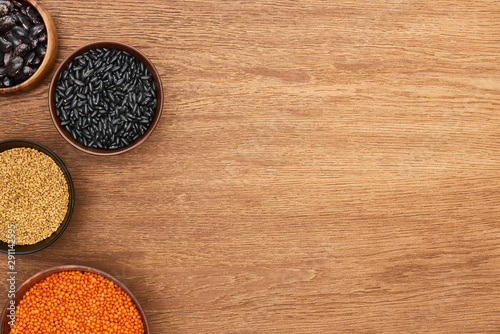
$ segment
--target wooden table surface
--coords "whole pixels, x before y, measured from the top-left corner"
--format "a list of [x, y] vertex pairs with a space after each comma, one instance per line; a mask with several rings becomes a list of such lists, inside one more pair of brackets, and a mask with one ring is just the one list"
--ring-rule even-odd
[[[154, 333], [500, 333], [500, 9], [497, 1], [364, 0], [233, 1], [213, 0], [120, 2], [40, 0], [56, 21], [60, 45], [56, 66], [76, 47], [97, 40], [117, 40], [138, 47], [158, 66], [165, 92], [164, 115], [152, 136], [140, 147], [117, 157], [95, 157], [77, 151], [58, 135], [48, 113], [48, 85], [53, 72], [39, 87], [23, 95], [0, 97], [0, 140], [16, 138], [32, 139], [53, 149], [68, 166], [76, 187], [76, 209], [68, 229], [54, 245], [34, 255], [17, 256], [18, 282], [44, 269], [66, 263], [92, 266], [114, 275], [132, 290], [144, 308]], [[0, 294], [5, 301], [7, 286], [1, 279]]]

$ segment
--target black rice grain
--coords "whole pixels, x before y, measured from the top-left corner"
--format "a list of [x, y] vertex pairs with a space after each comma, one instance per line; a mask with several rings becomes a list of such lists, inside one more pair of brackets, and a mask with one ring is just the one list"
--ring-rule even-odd
[[112, 150], [128, 146], [146, 132], [155, 116], [157, 105], [156, 87], [152, 76], [147, 67], [131, 54], [125, 51], [106, 48], [99, 48], [90, 50], [75, 58], [59, 76], [55, 91], [56, 113], [60, 119], [62, 125], [74, 139], [83, 145], [89, 147]]

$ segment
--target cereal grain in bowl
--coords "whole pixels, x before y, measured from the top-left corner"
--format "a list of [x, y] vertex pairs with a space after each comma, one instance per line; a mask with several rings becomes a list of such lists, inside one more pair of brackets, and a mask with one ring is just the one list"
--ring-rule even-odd
[[19, 147], [0, 152], [0, 183], [2, 187], [0, 194], [0, 240], [7, 243], [9, 226], [15, 225], [15, 239], [17, 245], [33, 245], [47, 238], [55, 232], [63, 222], [69, 207], [69, 187], [65, 176], [63, 172], [51, 157], [35, 149], [26, 147]]
[[147, 67], [134, 56], [126, 51], [103, 47], [90, 50], [76, 57], [59, 76], [55, 93], [56, 111], [61, 124], [75, 140], [87, 147], [111, 150], [115, 150], [126, 146], [145, 134], [153, 120], [157, 106], [156, 87], [152, 75]]
[[17, 291], [15, 299], [16, 305], [16, 312], [14, 326], [10, 323], [6, 306], [2, 316], [2, 332], [14, 334], [35, 333], [108, 333], [149, 334], [149, 328], [143, 311], [135, 298], [127, 288], [113, 277], [96, 269], [80, 266], [61, 266], [45, 270], [35, 275], [22, 284]]
[[[44, 249], [51, 245], [63, 234], [70, 222], [75, 202], [75, 196], [73, 184], [70, 173], [60, 158], [48, 148], [42, 145], [32, 141], [23, 139], [10, 139], [8, 140], [0, 141], [0, 153], [17, 148], [29, 148], [34, 149], [50, 157], [60, 169], [63, 173], [68, 185], [69, 197], [69, 204], [62, 222], [54, 233], [53, 233], [48, 237], [34, 244], [30, 244], [22, 245], [15, 242], [16, 231], [11, 228], [7, 231], [9, 234], [9, 238], [8, 242], [0, 240], [0, 252], [9, 253], [15, 249], [15, 253], [19, 255], [33, 253]], [[0, 211], [5, 208], [0, 200]], [[0, 188], [3, 188], [3, 184], [0, 184]], [[1, 229], [1, 222], [0, 224], [0, 231]]]
[[58, 67], [52, 79], [49, 90], [49, 107], [51, 118], [58, 132], [70, 145], [85, 153], [102, 156], [109, 156], [125, 153], [144, 143], [157, 126], [162, 113], [164, 93], [159, 72], [151, 61], [138, 49], [123, 43], [112, 41], [98, 41], [81, 46], [68, 55]]

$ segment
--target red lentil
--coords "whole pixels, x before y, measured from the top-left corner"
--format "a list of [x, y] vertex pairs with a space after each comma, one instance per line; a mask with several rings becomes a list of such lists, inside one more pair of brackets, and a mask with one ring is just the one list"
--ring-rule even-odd
[[53, 274], [35, 285], [24, 295], [17, 308], [15, 326], [11, 326], [11, 334], [55, 333], [76, 334], [96, 333], [117, 334], [144, 334], [144, 325], [140, 314], [134, 303], [128, 294], [114, 282], [102, 276], [95, 273], [72, 270]]

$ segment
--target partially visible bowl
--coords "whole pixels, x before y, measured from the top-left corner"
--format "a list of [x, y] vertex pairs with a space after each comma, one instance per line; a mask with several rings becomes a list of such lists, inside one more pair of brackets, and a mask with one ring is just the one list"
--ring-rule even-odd
[[[94, 155], [104, 156], [117, 155], [129, 151], [143, 143], [152, 133], [159, 121], [163, 108], [164, 94], [160, 75], [151, 61], [140, 51], [133, 47], [123, 43], [111, 41], [100, 41], [87, 44], [77, 49], [64, 59], [64, 60], [58, 67], [52, 79], [49, 90], [49, 109], [52, 120], [57, 130], [64, 139], [75, 148], [83, 152]], [[154, 117], [145, 133], [133, 141], [129, 145], [116, 149], [103, 149], [86, 146], [74, 139], [65, 127], [61, 125], [61, 120], [57, 114], [56, 101], [55, 94], [60, 74], [65, 71], [70, 63], [78, 56], [90, 50], [104, 48], [126, 51], [135, 57], [144, 64], [151, 74], [156, 88], [156, 95], [157, 103]]]
[[42, 18], [47, 34], [47, 48], [46, 53], [40, 66], [36, 72], [27, 80], [17, 85], [10, 87], [0, 88], [0, 94], [10, 94], [23, 92], [31, 89], [39, 85], [52, 69], [56, 59], [58, 47], [58, 41], [56, 28], [53, 19], [45, 8], [35, 0], [17, 0], [26, 5], [30, 5], [36, 9]]
[[[56, 154], [46, 147], [40, 144], [27, 140], [16, 139], [12, 140], [0, 141], [0, 153], [10, 149], [22, 147], [33, 148], [47, 155], [53, 159], [55, 163], [59, 166], [67, 180], [69, 191], [69, 204], [68, 209], [63, 221], [60, 225], [58, 229], [47, 238], [37, 243], [30, 245], [15, 245], [15, 254], [30, 254], [41, 250], [49, 246], [59, 238], [65, 230], [70, 222], [73, 211], [75, 199], [74, 188], [70, 174], [68, 170], [60, 158]], [[8, 253], [9, 248], [7, 242], [0, 241], [0, 252]]]
[[[34, 275], [28, 279], [18, 287], [14, 299], [16, 307], [18, 306], [23, 297], [34, 285], [55, 273], [66, 271], [74, 271], [91, 272], [102, 276], [110, 280], [115, 283], [129, 295], [140, 314], [144, 325], [145, 334], [150, 334], [148, 322], [144, 311], [137, 299], [127, 287], [116, 278], [100, 270], [86, 266], [72, 265], [63, 265], [44, 270]], [[0, 327], [2, 329], [1, 333], [6, 334], [10, 333], [9, 319], [7, 311], [10, 301], [8, 300], [3, 310]]]

